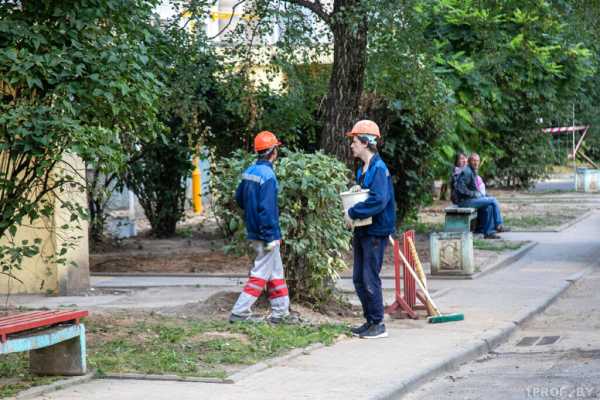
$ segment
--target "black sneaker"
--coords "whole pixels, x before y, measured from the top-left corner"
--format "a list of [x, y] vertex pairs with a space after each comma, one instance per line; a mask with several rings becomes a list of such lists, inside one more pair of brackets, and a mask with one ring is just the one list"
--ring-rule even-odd
[[507, 227], [503, 225], [498, 225], [500, 226], [496, 227], [496, 230], [498, 233], [511, 232], [511, 228]]
[[368, 322], [366, 322], [360, 326], [355, 327], [351, 328], [352, 335], [354, 336], [358, 336], [364, 332], [369, 328], [371, 324]]
[[359, 335], [360, 338], [365, 339], [369, 339], [384, 338], [388, 336], [384, 323], [377, 323], [379, 324], [374, 324], [370, 325], [368, 329], [364, 332]]
[[255, 323], [264, 322], [264, 318], [259, 316], [253, 315], [242, 316], [235, 314], [231, 313], [233, 314], [230, 314], [229, 319], [228, 319], [230, 323], [241, 322], [248, 322]]

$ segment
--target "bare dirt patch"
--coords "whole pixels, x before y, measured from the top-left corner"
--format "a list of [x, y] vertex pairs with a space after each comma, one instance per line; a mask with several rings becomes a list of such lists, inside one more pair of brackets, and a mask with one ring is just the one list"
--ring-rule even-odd
[[204, 301], [200, 302], [188, 303], [180, 306], [168, 307], [163, 307], [158, 310], [159, 313], [166, 315], [175, 315], [188, 319], [226, 319], [239, 294], [237, 291], [222, 291], [214, 294]]
[[[211, 296], [203, 302], [197, 302], [171, 307], [163, 307], [156, 310], [156, 315], [177, 316], [185, 319], [194, 320], [226, 320], [233, 306], [239, 295], [239, 291], [221, 291]], [[353, 322], [356, 317], [361, 313], [359, 307], [355, 307], [342, 300], [332, 298], [331, 302], [321, 305], [318, 310], [293, 301], [290, 307], [290, 311], [294, 313], [298, 313], [304, 320], [312, 324], [337, 323], [346, 323]], [[267, 316], [270, 312], [270, 304], [264, 292], [252, 308], [254, 313], [261, 316]]]
[[146, 236], [117, 241], [108, 241], [99, 246], [95, 246], [95, 252], [90, 254], [90, 268], [92, 272], [103, 273], [107, 272], [128, 273], [197, 273], [244, 274], [248, 272], [251, 261], [247, 256], [226, 255], [222, 249], [225, 242], [221, 239], [212, 239], [208, 240], [200, 237], [193, 237], [189, 238], [179, 237], [168, 239], [158, 239]]

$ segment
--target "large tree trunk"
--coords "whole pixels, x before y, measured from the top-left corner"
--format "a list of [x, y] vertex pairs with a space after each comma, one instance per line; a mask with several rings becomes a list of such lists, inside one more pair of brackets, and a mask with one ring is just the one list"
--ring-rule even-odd
[[[334, 55], [333, 66], [323, 115], [324, 123], [320, 144], [327, 153], [335, 156], [341, 160], [349, 162], [351, 157], [348, 141], [343, 134], [350, 130], [359, 113], [359, 106], [363, 88], [367, 54], [367, 19], [358, 7], [360, 0], [336, 0], [334, 4], [333, 17], [330, 25], [333, 33], [334, 41]], [[348, 15], [339, 15], [343, 12]], [[363, 17], [356, 17], [363, 14]], [[343, 6], [344, 11], [340, 11]]]

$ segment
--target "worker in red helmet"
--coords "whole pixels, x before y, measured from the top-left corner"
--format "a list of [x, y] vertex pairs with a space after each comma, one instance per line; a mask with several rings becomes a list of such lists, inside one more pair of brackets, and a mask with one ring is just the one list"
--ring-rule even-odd
[[254, 143], [254, 149], [258, 157], [258, 161], [243, 172], [241, 181], [237, 188], [235, 196], [237, 203], [244, 211], [244, 217], [248, 239], [255, 252], [256, 256], [249, 278], [232, 310], [229, 320], [231, 322], [263, 320], [252, 314], [252, 306], [263, 291], [267, 289], [272, 311], [268, 321], [272, 323], [292, 322], [289, 311], [289, 298], [280, 251], [281, 233], [279, 223], [279, 214], [277, 197], [278, 193], [278, 183], [274, 172], [273, 165], [278, 156], [278, 148], [281, 144], [275, 135], [268, 131], [262, 131], [255, 136]]
[[357, 295], [361, 302], [366, 322], [362, 325], [351, 329], [354, 335], [367, 339], [387, 337], [387, 332], [383, 321], [384, 317], [384, 308], [380, 275], [385, 251], [389, 236], [395, 234], [396, 208], [392, 179], [386, 165], [378, 154], [377, 141], [381, 136], [379, 128], [375, 122], [368, 120], [361, 120], [356, 123], [347, 135], [352, 138], [351, 149], [352, 155], [362, 161], [361, 165], [357, 172], [356, 181], [360, 188], [369, 190], [369, 194], [367, 199], [354, 205], [346, 211], [345, 218], [348, 225], [352, 227], [352, 221], [356, 219], [365, 219], [371, 217], [372, 221], [370, 225], [355, 227], [353, 234], [353, 251], [354, 255], [353, 276], [353, 281]]

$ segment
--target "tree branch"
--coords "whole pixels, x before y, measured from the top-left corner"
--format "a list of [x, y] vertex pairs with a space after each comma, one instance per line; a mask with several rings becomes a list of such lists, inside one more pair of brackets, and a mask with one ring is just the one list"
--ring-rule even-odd
[[330, 23], [331, 15], [326, 12], [322, 6], [320, 0], [315, 0], [315, 3], [308, 0], [284, 0], [289, 3], [301, 6], [308, 9], [312, 11], [320, 18], [329, 25]]
[[214, 39], [221, 35], [222, 34], [228, 29], [231, 24], [233, 20], [236, 8], [246, 1], [247, 0], [240, 0], [232, 7], [231, 14], [229, 19], [227, 23], [218, 33], [213, 36], [208, 38], [210, 40]]

